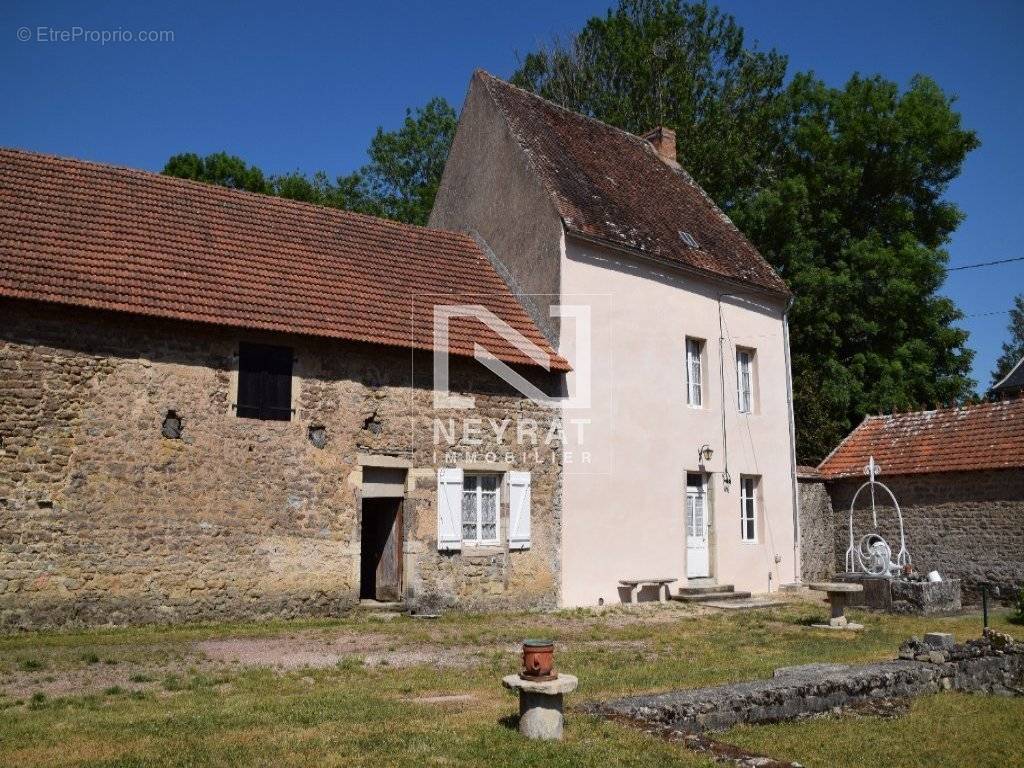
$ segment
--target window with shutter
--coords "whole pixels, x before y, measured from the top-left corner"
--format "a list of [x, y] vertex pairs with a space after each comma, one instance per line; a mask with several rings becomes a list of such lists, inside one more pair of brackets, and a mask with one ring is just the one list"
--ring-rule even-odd
[[495, 544], [499, 542], [500, 491], [500, 474], [466, 474], [464, 478], [461, 508], [462, 536], [464, 542], [483, 544]]
[[239, 349], [238, 395], [236, 412], [239, 417], [269, 420], [290, 421], [292, 412], [292, 380], [293, 352], [291, 348], [273, 345], [242, 343]]
[[462, 468], [443, 468], [438, 471], [437, 509], [438, 513], [438, 549], [442, 551], [459, 551], [462, 545], [461, 512], [463, 501], [464, 474]]
[[530, 548], [531, 544], [531, 476], [529, 472], [519, 471], [508, 472], [509, 504], [509, 550], [521, 550]]

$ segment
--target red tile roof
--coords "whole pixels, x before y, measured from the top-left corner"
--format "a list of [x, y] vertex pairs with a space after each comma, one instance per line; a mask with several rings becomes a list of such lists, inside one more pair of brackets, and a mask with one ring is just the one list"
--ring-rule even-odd
[[868, 416], [817, 468], [828, 478], [862, 476], [870, 455], [880, 464], [882, 476], [933, 472], [982, 470], [1024, 467], [1024, 398], [939, 410], [880, 416]]
[[[706, 273], [751, 284], [788, 295], [788, 287], [745, 236], [684, 170], [661, 159], [649, 142], [637, 136], [573, 112], [479, 70], [475, 74], [500, 109], [514, 136], [528, 155], [542, 183], [549, 192], [568, 231]], [[682, 232], [692, 235], [699, 247], [693, 248], [683, 240]]]
[[[567, 370], [473, 239], [463, 234], [431, 229], [129, 169], [8, 149], [0, 149], [0, 295], [230, 326], [277, 331], [432, 350], [432, 304], [481, 304], [551, 356], [554, 370]], [[477, 341], [505, 362], [533, 364], [529, 357], [475, 320], [452, 321], [450, 351], [471, 356]]]

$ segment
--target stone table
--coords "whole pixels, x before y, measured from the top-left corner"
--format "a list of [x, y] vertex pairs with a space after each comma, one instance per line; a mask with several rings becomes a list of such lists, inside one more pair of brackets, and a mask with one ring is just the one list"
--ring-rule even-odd
[[576, 676], [560, 673], [552, 681], [536, 681], [524, 679], [517, 674], [508, 675], [502, 679], [503, 686], [511, 690], [518, 690], [520, 699], [520, 713], [519, 730], [527, 739], [558, 740], [562, 738], [564, 718], [563, 713], [563, 695], [574, 691], [579, 684]]
[[811, 590], [826, 592], [831, 606], [831, 617], [828, 624], [819, 624], [811, 625], [817, 628], [842, 629], [856, 630], [863, 629], [863, 625], [848, 622], [844, 612], [848, 595], [864, 592], [861, 584], [841, 582], [816, 582], [808, 585]]

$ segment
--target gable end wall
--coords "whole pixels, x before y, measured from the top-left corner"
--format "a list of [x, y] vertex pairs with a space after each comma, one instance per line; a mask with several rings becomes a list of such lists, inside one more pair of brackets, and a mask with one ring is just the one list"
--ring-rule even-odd
[[530, 166], [527, 156], [512, 135], [504, 119], [478, 78], [473, 77], [430, 218], [429, 226], [469, 232], [483, 241], [506, 269], [512, 291], [528, 294], [531, 300], [522, 302], [546, 338], [557, 348], [559, 336], [559, 323], [549, 315], [549, 307], [559, 301], [560, 285], [561, 220]]

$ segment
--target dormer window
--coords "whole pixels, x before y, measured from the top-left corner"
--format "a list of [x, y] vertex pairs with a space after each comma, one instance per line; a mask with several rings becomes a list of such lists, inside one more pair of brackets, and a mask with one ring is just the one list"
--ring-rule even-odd
[[697, 249], [700, 247], [693, 235], [686, 231], [680, 230], [678, 234], [681, 241], [690, 248]]

